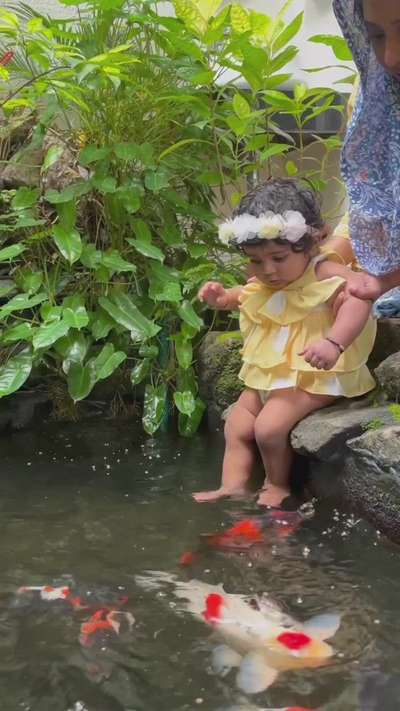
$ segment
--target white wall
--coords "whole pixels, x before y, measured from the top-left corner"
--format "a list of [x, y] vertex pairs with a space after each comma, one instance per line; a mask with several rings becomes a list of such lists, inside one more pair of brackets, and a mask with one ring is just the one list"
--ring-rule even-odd
[[[332, 11], [332, 0], [294, 0], [293, 6], [288, 13], [288, 18], [291, 19], [303, 9], [305, 13], [305, 20], [303, 28], [297, 40], [300, 45], [300, 52], [293, 65], [294, 77], [296, 81], [303, 81], [311, 86], [329, 86], [343, 75], [343, 70], [337, 69], [324, 71], [317, 74], [307, 74], [303, 68], [328, 65], [339, 63], [335, 59], [333, 53], [326, 47], [307, 42], [308, 38], [315, 34], [339, 34], [339, 30]], [[62, 6], [57, 0], [24, 0], [39, 11], [48, 13], [57, 16], [71, 16], [73, 12], [73, 7]], [[284, 0], [239, 0], [243, 6], [273, 15], [281, 8]], [[350, 91], [347, 87], [340, 87], [346, 92]]]

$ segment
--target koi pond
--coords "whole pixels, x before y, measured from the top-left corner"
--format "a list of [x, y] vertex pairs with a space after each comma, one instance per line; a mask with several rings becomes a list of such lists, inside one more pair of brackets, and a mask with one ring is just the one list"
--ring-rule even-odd
[[[201, 434], [189, 441], [162, 435], [151, 441], [128, 424], [92, 421], [66, 426], [51, 424], [42, 429], [18, 433], [2, 440], [0, 571], [0, 709], [7, 711], [142, 711], [301, 709], [325, 711], [391, 711], [399, 708], [400, 676], [398, 669], [399, 639], [400, 551], [359, 519], [327, 503], [315, 503], [315, 514], [282, 535], [279, 527], [266, 530], [262, 542], [248, 548], [234, 549], [217, 545], [221, 536], [239, 521], [249, 521], [263, 513], [252, 498], [200, 506], [191, 499], [191, 492], [217, 483], [223, 446], [222, 433]], [[159, 571], [187, 584], [191, 577], [213, 586], [223, 582], [226, 591], [271, 601], [300, 624], [316, 615], [340, 614], [340, 627], [328, 641], [335, 651], [325, 664], [281, 671], [266, 690], [250, 695], [238, 688], [235, 669], [218, 676], [212, 665], [213, 650], [222, 642], [213, 626], [179, 607], [172, 583], [150, 586], [140, 584], [148, 570]], [[204, 545], [204, 533], [214, 533], [214, 545]]]

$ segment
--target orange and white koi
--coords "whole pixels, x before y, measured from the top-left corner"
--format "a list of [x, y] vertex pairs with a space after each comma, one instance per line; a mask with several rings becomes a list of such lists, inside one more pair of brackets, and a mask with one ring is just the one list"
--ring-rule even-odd
[[120, 631], [121, 622], [115, 618], [122, 617], [127, 621], [130, 630], [132, 628], [135, 622], [133, 615], [129, 612], [117, 610], [111, 610], [104, 608], [97, 611], [91, 616], [89, 620], [81, 625], [79, 640], [83, 646], [88, 646], [91, 644], [93, 635], [100, 631], [111, 631], [118, 635]]
[[294, 512], [276, 511], [268, 512], [264, 515], [241, 520], [231, 527], [221, 533], [201, 534], [201, 545], [195, 551], [187, 551], [181, 555], [179, 563], [183, 566], [189, 566], [198, 560], [205, 548], [211, 548], [235, 552], [242, 552], [256, 545], [266, 545], [271, 544], [276, 540], [282, 540], [287, 538], [295, 532], [311, 514], [304, 508]]
[[335, 635], [340, 625], [340, 617], [335, 614], [324, 614], [302, 623], [283, 613], [277, 605], [264, 596], [251, 598], [243, 595], [226, 593], [222, 586], [215, 586], [196, 580], [182, 582], [172, 575], [157, 571], [150, 571], [145, 575], [136, 577], [137, 584], [148, 590], [159, 590], [172, 582], [174, 597], [183, 602], [176, 608], [191, 613], [195, 618], [207, 624], [228, 643], [215, 648], [213, 655], [213, 665], [216, 672], [225, 675], [234, 667], [238, 668], [236, 680], [239, 688], [247, 694], [258, 693], [269, 687], [282, 671], [305, 668], [315, 668], [327, 664], [334, 654], [332, 647], [324, 641]]
[[[108, 606], [103, 606], [95, 610], [89, 619], [81, 624], [79, 640], [83, 646], [89, 646], [92, 642], [93, 635], [101, 631], [111, 631], [118, 635], [120, 632], [121, 620], [125, 619], [130, 630], [133, 627], [135, 620], [133, 616], [130, 612], [112, 608]], [[37, 593], [40, 599], [47, 602], [58, 601], [56, 600], [64, 601], [76, 610], [86, 610], [93, 609], [93, 605], [86, 602], [79, 596], [74, 596], [70, 587], [66, 586], [56, 587], [48, 585], [44, 586], [23, 586], [18, 589], [17, 594]], [[129, 601], [125, 595], [118, 598], [118, 605], [124, 605]]]

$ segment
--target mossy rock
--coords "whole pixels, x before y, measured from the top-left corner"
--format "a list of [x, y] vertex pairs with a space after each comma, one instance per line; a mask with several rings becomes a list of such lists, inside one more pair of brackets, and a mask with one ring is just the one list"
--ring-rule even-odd
[[223, 332], [209, 332], [205, 338], [199, 350], [198, 369], [200, 395], [207, 402], [210, 422], [219, 422], [225, 409], [235, 402], [244, 388], [244, 384], [239, 380], [238, 375], [241, 365], [241, 352], [242, 342], [239, 333], [237, 337], [229, 337]]
[[370, 521], [373, 526], [381, 531], [392, 541], [400, 544], [400, 426], [391, 426], [368, 432], [358, 438], [347, 443], [352, 454], [347, 458], [343, 482], [346, 500], [352, 505], [353, 509]]

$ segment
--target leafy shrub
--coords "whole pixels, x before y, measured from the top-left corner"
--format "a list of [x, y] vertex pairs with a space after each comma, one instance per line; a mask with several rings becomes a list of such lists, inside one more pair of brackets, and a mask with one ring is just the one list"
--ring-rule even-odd
[[[334, 91], [297, 85], [292, 98], [279, 88], [292, 77], [287, 67], [299, 51], [292, 43], [302, 25], [302, 12], [286, 24], [287, 1], [275, 18], [232, 4], [220, 9], [220, 0], [174, 0], [175, 17], [164, 16], [150, 0], [60, 0], [64, 4], [80, 10], [77, 19], [53, 20], [21, 4], [0, 10], [0, 107], [9, 126], [33, 113], [35, 120], [28, 147], [43, 152], [37, 185], [0, 192], [0, 261], [3, 266], [0, 288], [1, 346], [0, 397], [20, 389], [35, 367], [66, 378], [69, 394], [76, 403], [89, 395], [97, 381], [108, 378], [120, 366], [129, 367], [132, 385], [144, 385], [143, 426], [153, 434], [164, 420], [171, 392], [181, 434], [188, 435], [197, 429], [204, 411], [195, 376], [195, 352], [205, 326], [195, 298], [200, 284], [209, 279], [220, 279], [232, 286], [240, 276], [241, 263], [234, 254], [227, 270], [225, 254], [216, 242], [214, 225], [216, 205], [235, 206], [254, 176], [272, 174], [274, 156], [289, 156], [283, 168], [290, 175], [304, 176], [323, 188], [325, 165], [304, 162], [303, 133], [311, 119], [336, 107]], [[296, 142], [278, 126], [281, 114], [290, 115], [297, 126], [301, 159], [296, 165], [289, 155]], [[61, 171], [66, 155], [73, 178], [56, 188], [49, 186], [50, 175]], [[335, 137], [325, 141], [326, 153], [340, 145]], [[7, 141], [0, 136], [0, 157], [7, 158]]]

